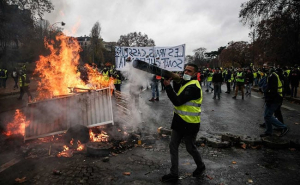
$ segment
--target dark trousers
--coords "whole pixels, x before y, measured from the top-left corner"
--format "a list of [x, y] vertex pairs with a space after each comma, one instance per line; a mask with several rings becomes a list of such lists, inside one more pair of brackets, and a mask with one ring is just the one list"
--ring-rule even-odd
[[14, 78], [15, 86], [14, 84], [14, 89], [19, 87], [18, 86], [18, 84], [17, 86], [18, 82], [18, 78]]
[[227, 92], [231, 92], [230, 85], [231, 87], [231, 82], [226, 82], [227, 88]]
[[274, 116], [281, 122], [284, 124], [283, 117], [281, 111], [281, 107], [282, 103], [274, 112]]
[[7, 78], [0, 78], [0, 87], [4, 86], [2, 87], [6, 88], [6, 82]]
[[291, 86], [291, 97], [297, 97], [297, 88], [299, 87], [295, 86]]
[[160, 83], [161, 81], [161, 91], [164, 91], [165, 89], [164, 82], [163, 84], [164, 80], [165, 79], [161, 79]]
[[169, 145], [171, 158], [171, 165], [172, 165], [170, 170], [171, 174], [176, 175], [178, 175], [179, 158], [178, 155], [178, 149], [182, 139], [184, 138], [185, 141], [186, 149], [188, 152], [193, 158], [196, 164], [199, 168], [203, 166], [204, 164], [203, 162], [200, 154], [196, 147], [195, 143], [197, 134], [189, 135], [184, 135], [183, 133], [172, 130], [171, 141]]
[[278, 108], [280, 108], [281, 104], [282, 103], [266, 103], [265, 105], [264, 118], [266, 125], [266, 129], [265, 133], [268, 134], [272, 134], [272, 125], [278, 128], [285, 129], [283, 128], [287, 128], [287, 126], [273, 116], [273, 115]]
[[235, 96], [237, 96], [239, 89], [242, 93], [242, 97], [244, 98], [244, 85], [236, 85], [235, 94]]
[[25, 87], [20, 87], [20, 95], [19, 99], [22, 99], [23, 96], [26, 92], [29, 98], [30, 97], [32, 100], [32, 96], [29, 90], [29, 86], [23, 86]]
[[219, 100], [220, 99], [221, 85], [223, 83], [219, 82], [215, 82], [214, 85], [214, 96], [212, 97], [216, 98], [217, 95]]

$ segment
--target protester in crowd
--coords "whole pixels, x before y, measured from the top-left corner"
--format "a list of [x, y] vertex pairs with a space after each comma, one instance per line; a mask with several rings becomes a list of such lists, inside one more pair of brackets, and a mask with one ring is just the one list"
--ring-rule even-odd
[[217, 96], [219, 100], [220, 98], [221, 86], [223, 81], [222, 72], [221, 74], [219, 68], [216, 68], [216, 70], [214, 74], [213, 75], [212, 80], [214, 87], [214, 94], [213, 99], [216, 99], [216, 95]]
[[19, 98], [16, 99], [21, 100], [22, 100], [23, 95], [26, 93], [27, 93], [29, 101], [30, 99], [31, 101], [33, 97], [32, 96], [29, 90], [29, 83], [30, 83], [28, 75], [26, 74], [21, 70], [20, 69], [19, 76], [19, 82], [20, 90], [20, 94]]
[[237, 74], [236, 70], [233, 69], [231, 78], [231, 82], [233, 91], [235, 91], [236, 83], [236, 74]]
[[[178, 179], [178, 148], [181, 141], [184, 137], [186, 148], [189, 154], [192, 155], [197, 167], [193, 174], [194, 177], [198, 177], [202, 174], [205, 169], [205, 166], [203, 162], [200, 154], [195, 145], [196, 137], [200, 127], [200, 119], [202, 98], [202, 91], [199, 82], [196, 77], [198, 69], [197, 65], [191, 64], [187, 64], [184, 71], [183, 79], [178, 84], [174, 81], [174, 90], [170, 83], [171, 79], [165, 79], [164, 83], [166, 87], [166, 91], [168, 96], [170, 100], [174, 106], [174, 114], [172, 122], [172, 132], [170, 145], [171, 165], [170, 174], [164, 175], [161, 179], [162, 182], [176, 182]], [[175, 84], [180, 85], [178, 92], [177, 90], [179, 86], [175, 86]]]
[[239, 89], [240, 90], [242, 94], [242, 99], [244, 99], [244, 86], [245, 78], [245, 74], [242, 69], [243, 68], [238, 68], [238, 71], [236, 75], [236, 84], [235, 95], [231, 98], [236, 99]]
[[112, 75], [114, 79], [114, 84], [115, 88], [117, 91], [121, 91], [122, 76], [120, 72], [121, 71], [114, 71]]
[[0, 87], [6, 88], [6, 83], [8, 76], [8, 72], [6, 68], [2, 68], [1, 70], [0, 68]]
[[14, 80], [15, 83], [13, 89], [15, 89], [13, 90], [18, 89], [18, 80], [19, 76], [18, 72], [16, 68], [14, 68], [11, 74], [11, 76]]
[[297, 98], [297, 89], [299, 85], [299, 78], [300, 78], [298, 69], [296, 68], [294, 68], [291, 72], [289, 76], [289, 80], [291, 85], [291, 97]]
[[[281, 106], [283, 101], [282, 89], [282, 85], [281, 81], [279, 77], [280, 76], [275, 73], [275, 69], [271, 68], [270, 67], [267, 82], [267, 87], [265, 93], [265, 105], [264, 118], [266, 126], [266, 128], [265, 133], [260, 135], [262, 137], [271, 136], [273, 131], [272, 126], [273, 125], [279, 129], [281, 129], [281, 133], [280, 135], [281, 137], [285, 135], [289, 130], [286, 125], [285, 125], [273, 116], [276, 110], [280, 109]], [[268, 66], [265, 67], [268, 69]]]
[[151, 80], [151, 85], [152, 97], [149, 101], [153, 102], [155, 101], [159, 101], [159, 95], [158, 84], [161, 79], [161, 76], [155, 75], [154, 74]]
[[207, 84], [206, 82], [207, 87], [206, 92], [209, 92], [210, 88], [212, 93], [214, 89], [211, 87], [212, 81], [212, 77], [214, 73], [213, 73], [211, 69], [210, 68], [207, 74]]
[[246, 94], [245, 92], [246, 96], [248, 95], [251, 95], [251, 91], [253, 82], [253, 74], [250, 69], [248, 69], [246, 74], [245, 76], [245, 80]]
[[228, 69], [225, 75], [225, 80], [227, 88], [227, 90], [228, 91], [224, 92], [229, 94], [231, 91], [231, 87], [232, 77], [232, 73], [230, 69]]

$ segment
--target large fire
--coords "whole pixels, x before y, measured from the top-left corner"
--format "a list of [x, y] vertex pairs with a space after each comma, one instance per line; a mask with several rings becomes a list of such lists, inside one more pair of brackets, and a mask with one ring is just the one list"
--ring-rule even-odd
[[20, 134], [24, 136], [25, 132], [25, 128], [30, 125], [30, 121], [26, 120], [26, 116], [18, 109], [16, 109], [13, 122], [7, 124], [7, 127], [5, 133], [4, 131], [4, 135], [8, 136]]
[[109, 137], [105, 131], [101, 131], [101, 133], [99, 134], [94, 133], [91, 129], [89, 130], [90, 140], [92, 142], [108, 142], [108, 139]]
[[39, 94], [36, 100], [39, 100], [51, 98], [54, 96], [65, 95], [70, 93], [69, 87], [74, 87], [88, 89], [97, 89], [105, 87], [113, 87], [113, 83], [114, 79], [110, 78], [105, 80], [102, 75], [97, 68], [85, 64], [85, 69], [87, 70], [88, 78], [88, 85], [80, 78], [80, 73], [78, 70], [79, 61], [80, 57], [79, 53], [81, 50], [80, 46], [78, 42], [75, 38], [68, 37], [63, 34], [56, 36], [57, 43], [60, 43], [59, 47], [54, 47], [56, 46], [52, 40], [50, 44], [46, 39], [45, 42], [46, 47], [50, 50], [50, 54], [47, 56], [40, 56], [40, 59], [36, 63], [36, 68], [33, 74], [39, 74], [40, 80], [38, 83], [38, 89]]

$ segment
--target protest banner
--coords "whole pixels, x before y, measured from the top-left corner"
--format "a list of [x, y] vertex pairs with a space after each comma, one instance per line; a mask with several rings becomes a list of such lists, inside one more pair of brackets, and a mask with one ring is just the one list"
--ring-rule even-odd
[[[115, 65], [117, 70], [123, 70], [125, 66], [129, 64], [131, 65], [133, 60], [139, 60], [144, 61], [152, 65], [156, 64], [158, 67], [169, 71], [183, 71], [184, 67], [185, 55], [185, 44], [177, 46], [171, 47], [126, 47], [116, 46], [115, 49]], [[129, 59], [131, 60], [129, 61], [125, 61]]]

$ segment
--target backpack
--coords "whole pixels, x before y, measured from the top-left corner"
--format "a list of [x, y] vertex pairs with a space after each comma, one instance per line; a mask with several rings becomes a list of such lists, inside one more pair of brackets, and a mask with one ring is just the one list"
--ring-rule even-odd
[[262, 90], [262, 92], [265, 92], [267, 88], [267, 76], [263, 77], [259, 82], [258, 85]]
[[2, 69], [0, 72], [0, 77], [4, 77], [5, 75], [5, 73]]

